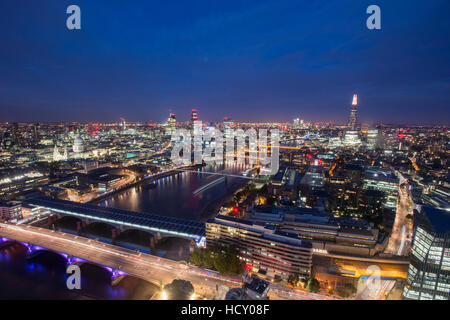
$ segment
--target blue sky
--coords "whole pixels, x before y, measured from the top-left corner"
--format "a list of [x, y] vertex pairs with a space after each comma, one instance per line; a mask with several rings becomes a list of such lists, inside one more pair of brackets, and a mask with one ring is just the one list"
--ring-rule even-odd
[[[290, 121], [298, 116], [307, 120], [346, 122], [352, 95], [355, 91], [360, 97], [359, 114], [361, 121], [372, 123], [381, 122], [407, 124], [449, 124], [450, 86], [450, 22], [448, 18], [450, 0], [411, 1], [398, 0], [256, 1], [224, 1], [22, 0], [2, 0], [0, 4], [0, 121], [113, 121], [123, 116], [130, 121], [164, 121], [171, 109], [181, 121], [188, 119], [191, 108], [196, 107], [202, 120], [218, 121], [227, 116], [240, 121]], [[373, 31], [366, 28], [366, 9], [371, 3], [381, 7], [382, 29]], [[72, 4], [80, 5], [82, 30], [69, 31], [66, 27], [66, 8]]]

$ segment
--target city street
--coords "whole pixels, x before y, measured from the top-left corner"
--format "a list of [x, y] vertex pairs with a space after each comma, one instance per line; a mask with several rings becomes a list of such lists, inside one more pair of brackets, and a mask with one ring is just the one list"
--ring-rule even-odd
[[408, 189], [409, 184], [405, 183], [400, 185], [399, 190], [399, 200], [397, 204], [397, 208], [395, 220], [391, 236], [387, 247], [385, 252], [395, 255], [402, 256], [407, 256], [409, 251], [412, 231], [413, 226], [411, 221], [406, 217], [409, 215], [413, 216], [413, 211], [414, 207], [411, 196], [410, 192]]

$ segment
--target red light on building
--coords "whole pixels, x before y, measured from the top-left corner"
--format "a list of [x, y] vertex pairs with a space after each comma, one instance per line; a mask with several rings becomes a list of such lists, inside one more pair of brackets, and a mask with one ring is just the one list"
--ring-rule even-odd
[[318, 162], [319, 165], [322, 165], [323, 164], [323, 160], [321, 159], [319, 159]]
[[311, 154], [307, 154], [307, 158], [310, 159], [312, 158], [312, 155]]
[[246, 270], [251, 270], [252, 268], [253, 267], [249, 264], [246, 264], [245, 267]]
[[233, 213], [237, 214], [238, 212], [239, 214], [239, 208], [238, 207], [234, 207], [233, 209]]

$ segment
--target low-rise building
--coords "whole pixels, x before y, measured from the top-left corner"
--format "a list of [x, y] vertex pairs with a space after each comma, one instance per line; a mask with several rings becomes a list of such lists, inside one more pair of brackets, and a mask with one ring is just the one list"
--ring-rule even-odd
[[16, 201], [9, 201], [5, 202], [0, 202], [0, 220], [5, 221], [15, 220], [23, 218], [22, 217], [22, 207], [20, 202]]
[[257, 223], [266, 223], [281, 231], [297, 234], [301, 238], [311, 241], [315, 252], [343, 254], [367, 256], [372, 256], [383, 250], [387, 243], [387, 238], [380, 237], [379, 230], [365, 220], [356, 220], [344, 217], [340, 218], [336, 218], [322, 211], [316, 209], [293, 207], [288, 207], [280, 208], [269, 206], [255, 206], [252, 212], [249, 213], [248, 219]]

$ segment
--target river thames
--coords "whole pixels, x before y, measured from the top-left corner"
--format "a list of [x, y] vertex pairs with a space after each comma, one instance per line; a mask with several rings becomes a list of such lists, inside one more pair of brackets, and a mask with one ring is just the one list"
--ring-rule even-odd
[[[59, 255], [49, 252], [44, 252], [30, 259], [26, 256], [26, 248], [19, 243], [10, 243], [0, 248], [0, 298], [19, 299], [150, 299], [157, 289], [154, 285], [142, 280], [126, 276], [118, 285], [112, 285], [109, 272], [102, 267], [85, 263], [82, 267], [82, 290], [68, 290], [65, 284], [67, 278], [65, 260]], [[154, 181], [156, 187], [147, 187], [143, 184], [126, 190], [98, 203], [98, 205], [133, 211], [147, 212], [161, 215], [201, 221], [212, 216], [224, 201], [228, 201], [236, 189], [248, 181], [237, 177], [246, 169], [241, 166], [207, 166], [188, 172], [183, 172]], [[178, 254], [180, 243], [176, 242], [164, 250], [168, 253], [172, 253], [175, 259]], [[227, 174], [236, 176], [223, 178]]]
[[[98, 205], [126, 210], [152, 213], [160, 215], [194, 220], [199, 221], [209, 218], [207, 215], [203, 214], [206, 208], [213, 203], [233, 193], [241, 184], [247, 180], [235, 177], [226, 176], [226, 181], [222, 175], [239, 175], [246, 169], [242, 166], [235, 165], [226, 167], [222, 166], [208, 166], [188, 172], [180, 172], [177, 174], [156, 180], [156, 187], [152, 188], [146, 188], [144, 184], [124, 191], [98, 203]], [[211, 183], [212, 185], [202, 192], [196, 193], [200, 188]]]

